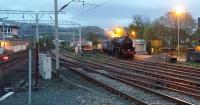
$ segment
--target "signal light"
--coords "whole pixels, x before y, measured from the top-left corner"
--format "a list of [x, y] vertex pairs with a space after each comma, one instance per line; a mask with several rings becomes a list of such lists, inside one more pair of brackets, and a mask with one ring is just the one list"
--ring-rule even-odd
[[9, 59], [9, 57], [8, 56], [4, 56], [3, 59], [4, 61], [8, 61]]

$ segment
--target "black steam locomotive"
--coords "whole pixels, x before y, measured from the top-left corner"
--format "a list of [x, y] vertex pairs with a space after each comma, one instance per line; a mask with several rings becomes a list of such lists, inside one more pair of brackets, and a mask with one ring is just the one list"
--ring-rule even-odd
[[135, 47], [133, 47], [133, 41], [128, 37], [121, 37], [123, 38], [119, 38], [104, 40], [102, 44], [102, 48], [103, 52], [108, 54], [114, 56], [121, 58], [132, 59], [134, 58], [136, 53], [135, 51]]

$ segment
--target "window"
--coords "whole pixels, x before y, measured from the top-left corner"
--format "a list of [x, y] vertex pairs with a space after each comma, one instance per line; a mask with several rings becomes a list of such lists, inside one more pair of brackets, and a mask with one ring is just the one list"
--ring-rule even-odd
[[12, 29], [10, 28], [6, 28], [5, 30], [5, 34], [9, 34], [8, 35], [12, 34]]
[[[7, 36], [8, 35], [12, 34], [12, 28], [5, 27], [4, 32]], [[2, 31], [1, 32], [3, 33], [3, 28], [1, 29]]]

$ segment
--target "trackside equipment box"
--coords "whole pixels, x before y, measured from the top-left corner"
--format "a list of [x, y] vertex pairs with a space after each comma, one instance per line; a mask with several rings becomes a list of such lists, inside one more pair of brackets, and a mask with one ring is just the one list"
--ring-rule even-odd
[[43, 79], [51, 79], [51, 74], [52, 70], [51, 63], [51, 57], [44, 57], [42, 61], [42, 75]]
[[40, 76], [42, 76], [42, 72], [43, 70], [42, 71], [43, 67], [42, 69], [43, 63], [43, 58], [47, 57], [47, 54], [40, 53], [39, 56], [39, 72]]

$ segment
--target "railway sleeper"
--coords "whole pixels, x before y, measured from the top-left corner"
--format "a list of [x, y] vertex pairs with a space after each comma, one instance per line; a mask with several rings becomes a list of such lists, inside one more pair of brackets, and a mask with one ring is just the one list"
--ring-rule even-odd
[[[113, 90], [117, 92], [116, 93], [120, 94], [120, 97], [129, 97], [127, 98], [125, 99], [130, 99], [127, 101], [131, 102], [135, 101], [133, 102], [139, 103], [136, 105], [149, 105], [145, 103], [140, 100], [134, 98], [130, 96], [129, 96], [126, 94], [114, 89], [113, 87], [106, 85], [99, 81], [94, 79], [94, 81], [97, 81], [92, 83], [98, 84], [96, 83], [100, 84], [103, 88], [107, 87], [105, 88], [109, 88], [109, 90]], [[89, 80], [91, 81], [91, 77], [87, 76], [89, 77], [86, 76], [88, 75], [74, 69], [72, 70], [76, 71], [76, 73], [80, 74], [80, 75], [85, 77], [88, 78], [90, 78], [86, 80]], [[132, 100], [132, 101], [128, 101], [131, 100]]]

